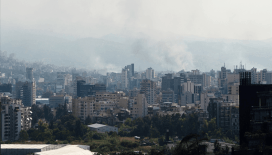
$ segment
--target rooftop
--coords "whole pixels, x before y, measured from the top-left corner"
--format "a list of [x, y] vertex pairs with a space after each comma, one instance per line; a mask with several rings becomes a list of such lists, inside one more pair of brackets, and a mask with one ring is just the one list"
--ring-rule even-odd
[[[4, 149], [8, 154], [12, 152], [13, 153], [21, 154], [22, 153], [22, 149], [25, 150], [23, 153], [27, 153], [25, 151], [27, 150], [32, 151], [37, 149], [37, 150], [41, 149], [40, 152], [35, 152], [35, 155], [93, 155], [96, 153], [94, 152], [89, 151], [89, 146], [83, 145], [60, 145], [42, 144], [3, 144], [2, 143], [1, 148], [4, 152]], [[45, 149], [46, 147], [49, 149]], [[47, 147], [52, 147], [50, 148]]]
[[88, 127], [94, 128], [98, 128], [103, 127], [108, 125], [99, 124], [95, 123], [96, 124], [88, 125]]
[[45, 147], [49, 146], [49, 144], [1, 144], [1, 149], [41, 149]]
[[82, 148], [80, 147], [82, 146], [76, 145], [67, 145], [67, 146], [54, 150], [47, 151], [36, 153], [34, 154], [39, 155], [94, 155], [95, 153], [88, 150], [86, 150]]

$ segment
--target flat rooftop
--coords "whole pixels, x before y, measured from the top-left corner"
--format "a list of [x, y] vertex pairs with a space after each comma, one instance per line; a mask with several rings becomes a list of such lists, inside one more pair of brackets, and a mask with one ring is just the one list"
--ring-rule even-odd
[[88, 150], [86, 150], [82, 148], [78, 145], [69, 145], [65, 146], [61, 148], [54, 150], [47, 151], [35, 153], [35, 155], [95, 155], [95, 152], [92, 152]]
[[106, 126], [107, 125], [100, 124], [94, 123], [96, 124], [88, 125], [88, 127], [94, 128], [98, 128]]
[[[92, 152], [88, 149], [90, 149], [90, 147], [86, 145], [60, 145], [42, 144], [3, 144], [1, 145], [2, 153], [5, 154], [9, 154], [13, 153], [18, 154], [28, 154], [32, 152], [35, 150], [34, 153], [36, 155], [95, 155], [95, 152]], [[42, 152], [35, 152], [35, 151], [39, 150]]]
[[1, 149], [40, 149], [44, 148], [51, 145], [47, 144], [49, 145], [45, 144], [1, 144]]

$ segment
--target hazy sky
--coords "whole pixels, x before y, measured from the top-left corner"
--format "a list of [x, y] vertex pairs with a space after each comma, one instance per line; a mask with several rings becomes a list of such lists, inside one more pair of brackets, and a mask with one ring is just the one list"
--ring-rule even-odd
[[116, 34], [142, 32], [153, 36], [159, 32], [168, 34], [189, 35], [210, 38], [216, 38], [260, 40], [271, 38], [272, 34], [272, 0], [266, 0], [261, 1], [251, 0], [173, 0], [174, 1], [164, 0], [86, 0], [1, 0], [1, 12], [2, 26], [13, 26], [18, 28], [31, 30], [34, 29], [39, 31], [50, 32], [61, 34], [72, 35], [78, 37], [100, 37], [107, 34], [112, 33]]
[[[40, 0], [1, 0], [1, 35], [3, 44], [1, 49], [17, 55], [22, 59], [29, 61], [44, 61], [48, 63], [54, 63], [61, 62], [66, 65], [70, 64], [74, 66], [107, 71], [115, 71], [120, 72], [122, 67], [133, 62], [138, 71], [152, 66], [155, 70], [171, 70], [175, 71], [197, 69], [208, 71], [212, 69], [219, 69], [225, 62], [228, 69], [241, 62], [246, 63], [248, 68], [256, 67], [260, 69], [267, 68], [272, 56], [272, 47], [268, 41], [257, 42], [241, 41], [237, 40], [264, 40], [272, 38], [272, 1], [242, 0], [161, 0]], [[20, 32], [32, 32], [66, 38], [75, 40], [81, 38], [102, 38], [106, 41], [108, 36], [114, 36], [107, 45], [100, 41], [88, 40], [80, 40], [80, 46], [75, 42], [69, 47], [53, 40], [43, 42], [44, 35], [39, 38], [31, 40], [32, 35], [17, 33]], [[193, 44], [187, 43], [188, 36], [197, 38]], [[230, 43], [224, 39], [219, 43], [217, 38], [228, 39], [238, 39]], [[117, 44], [119, 38], [123, 39], [122, 45]], [[203, 39], [205, 43], [196, 41]], [[207, 38], [217, 40], [209, 40], [206, 44]], [[64, 60], [63, 55], [68, 55]], [[134, 41], [129, 42], [132, 37]]]

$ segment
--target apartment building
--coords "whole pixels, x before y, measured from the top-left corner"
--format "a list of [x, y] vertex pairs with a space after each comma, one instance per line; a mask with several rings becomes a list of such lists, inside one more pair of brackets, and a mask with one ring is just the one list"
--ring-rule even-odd
[[222, 131], [225, 133], [229, 131], [230, 131], [234, 134], [239, 134], [239, 106], [237, 103], [228, 101], [224, 101], [224, 99], [220, 98], [214, 98], [213, 100], [212, 98], [208, 108], [209, 116], [211, 118], [216, 118], [216, 123], [218, 127], [222, 128]]
[[214, 93], [201, 93], [200, 96], [200, 105], [201, 109], [205, 110], [203, 111], [206, 112], [211, 98], [215, 98]]
[[133, 118], [143, 117], [147, 115], [148, 113], [148, 104], [144, 94], [138, 94], [138, 96], [133, 98], [133, 99], [130, 100], [130, 106], [131, 114]]
[[94, 109], [99, 112], [102, 111], [104, 111], [116, 109], [117, 105], [116, 106], [116, 102], [112, 101], [97, 101], [99, 102], [95, 102], [94, 105]]
[[1, 112], [2, 124], [1, 129], [2, 133], [2, 141], [7, 141], [7, 140], [11, 141], [15, 141], [19, 139], [19, 134], [21, 130], [27, 130], [31, 128], [31, 119], [32, 121], [31, 114], [31, 107], [24, 107], [21, 100], [9, 98], [10, 97], [1, 97]]
[[31, 82], [30, 81], [22, 82], [20, 82], [20, 81], [16, 83], [16, 99], [21, 99], [23, 104], [25, 105], [23, 106], [27, 106], [31, 107], [34, 104], [36, 104], [36, 85], [35, 81]]
[[146, 99], [149, 105], [150, 104], [155, 104], [156, 96], [156, 83], [153, 81], [146, 79], [142, 81], [141, 84], [141, 88], [140, 92], [141, 94], [145, 94]]
[[72, 112], [75, 117], [79, 117], [82, 121], [86, 119], [88, 116], [92, 116], [94, 115], [95, 105], [95, 98], [93, 97], [83, 97], [85, 98], [78, 97], [80, 98], [72, 99]]
[[60, 105], [68, 104], [67, 105], [67, 109], [71, 109], [70, 106], [71, 108], [72, 100], [72, 96], [64, 95], [53, 95], [55, 96], [50, 96], [49, 99], [49, 106], [52, 108], [56, 108]]
[[146, 79], [149, 79], [150, 80], [155, 78], [155, 73], [154, 69], [152, 69], [151, 67], [147, 69], [146, 72]]
[[121, 91], [119, 92], [112, 93], [106, 92], [97, 92], [95, 100], [97, 101], [95, 102], [104, 101], [110, 101], [115, 103], [117, 107], [122, 108], [128, 109], [126, 108], [128, 108], [128, 104], [129, 98]]
[[170, 89], [162, 91], [162, 102], [175, 102], [175, 101], [174, 98], [175, 100], [174, 95], [174, 91]]

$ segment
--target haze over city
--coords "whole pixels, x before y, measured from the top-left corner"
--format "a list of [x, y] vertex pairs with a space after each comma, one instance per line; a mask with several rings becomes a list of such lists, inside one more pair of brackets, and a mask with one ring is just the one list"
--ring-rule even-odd
[[113, 71], [118, 72], [122, 66], [134, 62], [136, 70], [144, 70], [150, 66], [159, 71], [172, 71], [189, 70], [197, 68], [203, 71], [208, 71], [215, 66], [222, 66], [225, 61], [227, 67], [231, 68], [242, 61], [248, 69], [253, 67], [262, 68], [269, 65], [271, 58], [271, 51], [272, 22], [268, 16], [272, 5], [271, 1], [265, 1], [257, 4], [253, 1], [228, 1], [224, 2], [214, 1], [124, 1], [117, 0], [113, 1], [55, 1], [51, 0], [43, 1], [30, 0], [26, 2], [15, 0], [13, 1], [2, 1], [1, 6], [1, 50], [10, 53], [15, 53], [17, 58], [32, 62], [39, 61], [52, 64], [82, 68], [93, 70], [99, 70], [102, 74]]

